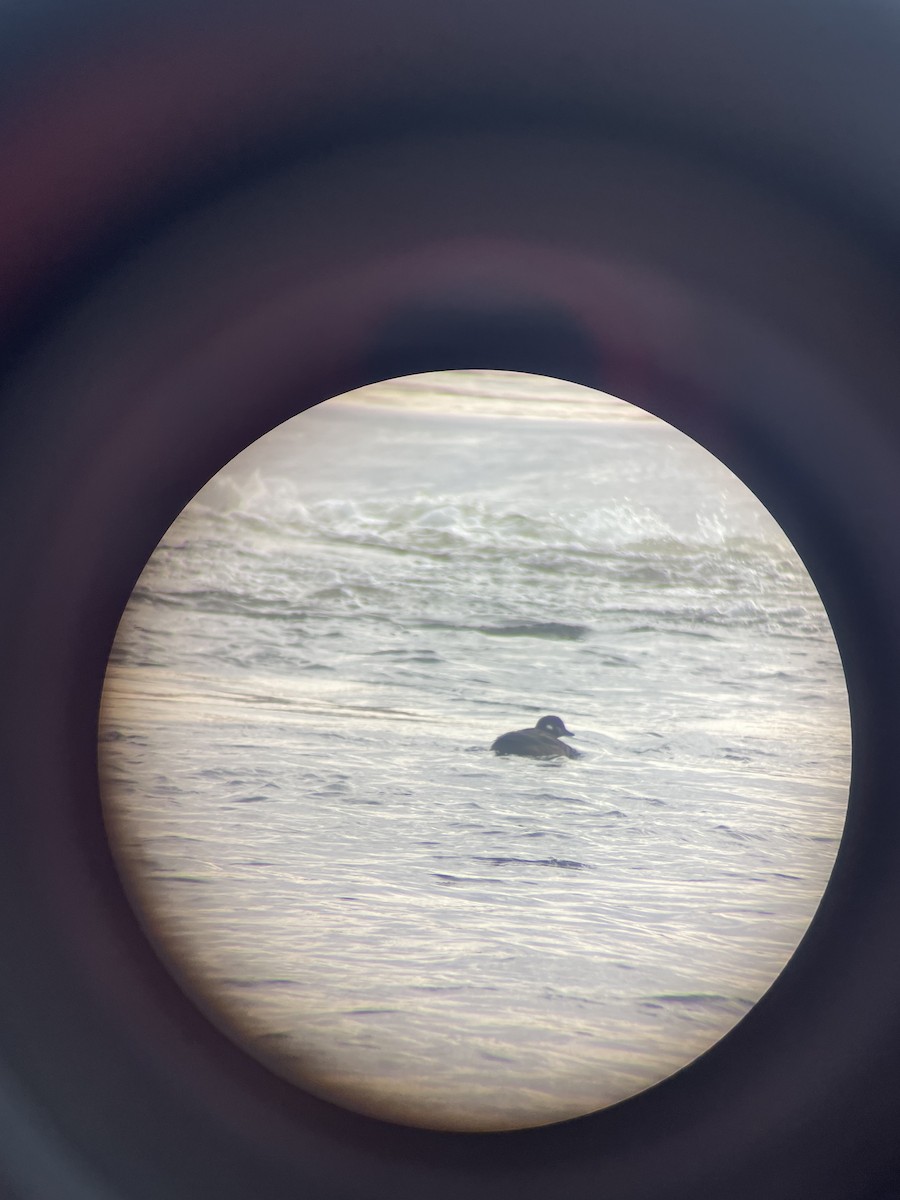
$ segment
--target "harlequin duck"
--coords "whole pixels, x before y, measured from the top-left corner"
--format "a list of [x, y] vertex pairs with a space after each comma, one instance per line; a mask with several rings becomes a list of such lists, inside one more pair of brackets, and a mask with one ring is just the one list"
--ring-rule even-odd
[[515, 755], [538, 758], [553, 757], [564, 757], [575, 758], [580, 757], [579, 751], [559, 740], [561, 736], [574, 736], [558, 716], [548, 715], [539, 719], [534, 728], [509, 732], [500, 736], [493, 742], [491, 749], [499, 756]]

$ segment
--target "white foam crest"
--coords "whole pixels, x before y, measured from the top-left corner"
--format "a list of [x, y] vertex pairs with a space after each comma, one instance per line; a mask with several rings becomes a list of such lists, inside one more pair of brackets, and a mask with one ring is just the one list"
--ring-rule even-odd
[[410, 494], [366, 499], [334, 498], [305, 503], [294, 480], [254, 471], [239, 479], [227, 475], [212, 479], [174, 529], [171, 536], [209, 536], [212, 541], [226, 537], [252, 556], [264, 557], [275, 548], [300, 550], [303, 543], [347, 544], [410, 553], [512, 558], [527, 556], [533, 566], [590, 571], [601, 560], [612, 573], [627, 575], [644, 569], [658, 571], [670, 585], [679, 581], [756, 589], [776, 578], [793, 581], [807, 591], [808, 579], [797, 555], [783, 536], [770, 540], [767, 529], [753, 529], [737, 536], [716, 511], [695, 514], [680, 526], [656, 509], [624, 502], [588, 507], [510, 503], [489, 495]]
[[259, 469], [244, 473], [222, 472], [212, 478], [197, 494], [190, 508], [195, 511], [224, 516], [252, 516], [270, 522], [296, 519], [305, 515], [307, 511], [294, 482], [290, 478]]

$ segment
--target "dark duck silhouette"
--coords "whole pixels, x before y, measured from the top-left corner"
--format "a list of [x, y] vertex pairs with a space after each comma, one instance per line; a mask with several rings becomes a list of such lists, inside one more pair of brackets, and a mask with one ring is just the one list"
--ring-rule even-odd
[[537, 758], [558, 757], [580, 758], [579, 752], [564, 742], [560, 741], [561, 736], [574, 736], [558, 716], [548, 715], [539, 719], [534, 728], [509, 732], [500, 736], [493, 742], [491, 749], [498, 755], [506, 756], [513, 755]]

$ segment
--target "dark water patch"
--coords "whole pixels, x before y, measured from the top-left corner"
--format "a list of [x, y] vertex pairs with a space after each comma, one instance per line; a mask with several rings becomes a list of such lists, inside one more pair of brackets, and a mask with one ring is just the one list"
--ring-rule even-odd
[[323, 785], [316, 789], [316, 794], [325, 796], [346, 794], [350, 789], [348, 777], [343, 777]]
[[167, 883], [183, 883], [197, 885], [207, 885], [211, 882], [209, 879], [186, 876], [177, 876], [161, 875], [160, 878]]
[[294, 610], [256, 596], [218, 590], [199, 590], [179, 592], [165, 592], [157, 589], [151, 590], [135, 589], [132, 597], [152, 607], [172, 608], [221, 616], [231, 616], [277, 622], [288, 622], [296, 624], [306, 619], [310, 615], [305, 611]]
[[605, 1008], [609, 1000], [605, 997], [596, 998], [580, 994], [574, 994], [551, 987], [544, 987], [541, 992], [541, 998], [546, 1002], [561, 1002], [569, 1005], [573, 1005], [579, 1009], [594, 1008], [598, 1007]]
[[741, 842], [754, 841], [762, 841], [767, 840], [761, 835], [748, 833], [737, 830], [726, 824], [714, 825], [714, 832], [720, 832], [733, 839]]
[[660, 565], [638, 560], [622, 561], [618, 564], [619, 569], [616, 573], [620, 579], [626, 580], [632, 583], [650, 585], [651, 587], [670, 586], [678, 582], [668, 565]]
[[239, 803], [244, 804], [264, 802], [270, 798], [265, 796], [257, 795], [245, 797], [235, 797], [232, 803]]
[[[555, 807], [559, 805], [573, 805], [580, 806], [591, 805], [595, 802], [590, 799], [586, 799], [582, 797], [561, 795], [552, 795], [536, 798], [542, 801], [545, 801]], [[558, 760], [563, 763], [566, 760]]]
[[139, 653], [132, 651], [130, 647], [123, 648], [115, 647], [110, 654], [109, 660], [112, 664], [154, 669], [165, 665], [164, 660], [158, 656], [151, 658], [145, 657]]
[[352, 1009], [343, 1010], [342, 1016], [363, 1016], [386, 1015], [394, 1015], [402, 1010], [395, 1008], [356, 1008]]
[[413, 628], [445, 631], [452, 632], [465, 632], [470, 631], [474, 628], [470, 624], [443, 620], [433, 619], [424, 619], [414, 623]]
[[408, 985], [410, 991], [417, 991], [431, 994], [440, 993], [458, 993], [469, 989], [463, 985]]
[[371, 657], [380, 658], [386, 658], [392, 661], [430, 664], [441, 663], [445, 661], [443, 657], [434, 651], [424, 650], [391, 649], [379, 650], [371, 652]]
[[238, 861], [235, 865], [249, 867], [270, 867], [273, 865], [270, 861], [260, 860], [246, 860], [242, 861]]
[[732, 1011], [736, 1008], [746, 1011], [753, 1007], [754, 1001], [739, 997], [729, 997], [717, 994], [695, 993], [686, 994], [667, 994], [651, 995], [638, 1002], [642, 1008], [661, 1009], [670, 1008], [705, 1011], [710, 1009]]
[[311, 593], [310, 599], [314, 601], [324, 601], [326, 605], [330, 605], [333, 601], [353, 600], [359, 598], [366, 600], [391, 600], [391, 594], [387, 589], [374, 585], [357, 582], [353, 584], [343, 584], [319, 589]]
[[[431, 993], [480, 992], [488, 992], [493, 993], [501, 990], [496, 984], [480, 984], [472, 982], [463, 985], [449, 984], [419, 985], [410, 985], [409, 990]], [[512, 962], [517, 960], [515, 954], [510, 956], [494, 957], [493, 962]]]
[[803, 882], [802, 877], [790, 874], [778, 872], [772, 872], [769, 877], [795, 882]]
[[126, 734], [116, 729], [107, 728], [98, 735], [98, 742], [104, 743], [123, 742], [135, 745], [146, 746], [147, 740], [145, 737], [133, 734]]
[[160, 860], [135, 848], [135, 844], [131, 843], [126, 848], [128, 856], [128, 865], [132, 868], [143, 871], [149, 876], [156, 878], [164, 878], [165, 866]]
[[[698, 620], [704, 624], [721, 624], [730, 632], [735, 622], [723, 620], [715, 623], [710, 616], [688, 614], [663, 610], [653, 615], [658, 619], [656, 624], [639, 623], [626, 625], [620, 632], [624, 635], [650, 635], [657, 638], [662, 632], [674, 637], [686, 637], [699, 640], [719, 642], [723, 640], [722, 636], [707, 629], [696, 628], [692, 622]], [[627, 618], [627, 613], [608, 615], [620, 615]]]
[[472, 855], [472, 860], [486, 862], [493, 866], [499, 867], [518, 864], [523, 865], [577, 870], [588, 869], [594, 869], [586, 864], [575, 860], [549, 858], [536, 860], [518, 857], [499, 857]]
[[302, 988], [303, 984], [296, 980], [280, 978], [268, 979], [264, 978], [256, 979], [240, 979], [228, 978], [220, 980], [220, 985], [232, 988], [250, 989], [263, 988]]
[[433, 872], [432, 876], [438, 880], [442, 885], [449, 886], [458, 885], [485, 884], [506, 886], [509, 881], [501, 880], [495, 877], [481, 877], [459, 876], [445, 873]]
[[581, 640], [590, 634], [591, 630], [585, 626], [553, 622], [520, 622], [494, 625], [473, 626], [473, 630], [490, 636], [507, 637], [530, 637], [557, 640], [575, 641]]

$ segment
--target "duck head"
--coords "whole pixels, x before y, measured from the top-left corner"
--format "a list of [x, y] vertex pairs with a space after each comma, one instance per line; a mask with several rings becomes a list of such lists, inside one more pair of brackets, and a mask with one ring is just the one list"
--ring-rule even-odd
[[552, 715], [548, 715], [539, 719], [535, 727], [538, 730], [555, 738], [563, 736], [575, 737], [565, 726], [564, 722], [558, 716]]

